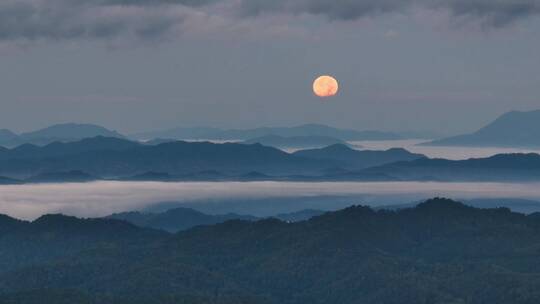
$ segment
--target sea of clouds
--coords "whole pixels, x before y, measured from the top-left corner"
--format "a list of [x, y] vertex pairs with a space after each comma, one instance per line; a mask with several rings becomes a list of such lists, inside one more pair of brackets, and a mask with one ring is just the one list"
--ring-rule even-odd
[[[390, 202], [405, 204], [417, 200], [438, 196], [464, 199], [471, 198], [513, 198], [540, 199], [540, 183], [454, 183], [432, 182], [339, 182], [308, 183], [302, 182], [181, 182], [175, 183], [153, 182], [132, 182], [100, 181], [88, 183], [9, 185], [0, 186], [0, 213], [23, 219], [34, 219], [44, 214], [53, 213], [61, 213], [83, 217], [104, 216], [116, 212], [143, 210], [164, 202], [184, 202], [192, 204], [208, 202], [228, 204], [235, 199], [246, 201], [253, 200], [254, 204], [263, 199], [279, 198], [310, 197], [351, 197], [351, 204], [368, 204], [376, 207]], [[310, 206], [303, 204], [303, 209]]]

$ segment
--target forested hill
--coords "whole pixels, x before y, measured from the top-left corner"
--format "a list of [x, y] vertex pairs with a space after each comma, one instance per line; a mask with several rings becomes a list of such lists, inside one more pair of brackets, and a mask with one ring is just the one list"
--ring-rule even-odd
[[43, 217], [31, 224], [0, 216], [0, 245], [2, 257], [0, 271], [0, 298], [6, 303], [55, 303], [300, 303], [515, 303], [540, 303], [540, 222], [537, 217], [513, 213], [506, 209], [476, 209], [447, 199], [432, 199], [413, 208], [396, 211], [375, 211], [367, 207], [357, 206], [315, 217], [308, 221], [289, 224], [272, 218], [255, 222], [234, 220], [217, 225], [200, 227], [175, 234], [169, 234], [140, 228], [115, 220], [84, 220], [57, 215]]

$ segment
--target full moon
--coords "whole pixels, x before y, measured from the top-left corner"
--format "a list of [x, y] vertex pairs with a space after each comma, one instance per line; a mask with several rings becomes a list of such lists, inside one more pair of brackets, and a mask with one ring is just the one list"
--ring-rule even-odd
[[320, 97], [328, 97], [336, 95], [339, 89], [339, 85], [337, 80], [334, 77], [326, 75], [324, 75], [319, 77], [314, 81], [313, 86], [313, 90], [315, 94], [316, 95]]

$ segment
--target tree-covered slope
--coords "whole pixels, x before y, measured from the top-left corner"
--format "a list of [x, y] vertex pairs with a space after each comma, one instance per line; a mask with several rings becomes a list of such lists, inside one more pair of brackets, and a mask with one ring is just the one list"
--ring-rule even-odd
[[[113, 303], [390, 303], [539, 303], [540, 295], [540, 223], [537, 218], [511, 212], [507, 209], [476, 209], [450, 200], [434, 199], [421, 204], [414, 208], [395, 211], [375, 211], [367, 207], [353, 207], [319, 216], [305, 222], [287, 223], [272, 219], [253, 222], [235, 220], [212, 226], [199, 227], [172, 235], [122, 225], [116, 221], [79, 220], [72, 218], [45, 218], [33, 223], [17, 222], [10, 219], [0, 219], [8, 223], [1, 234], [3, 259], [20, 262], [0, 271], [0, 295], [17, 303], [37, 303], [31, 298], [64, 294], [92, 304], [106, 301]], [[34, 259], [22, 259], [29, 254]], [[62, 303], [61, 299], [50, 303]]]

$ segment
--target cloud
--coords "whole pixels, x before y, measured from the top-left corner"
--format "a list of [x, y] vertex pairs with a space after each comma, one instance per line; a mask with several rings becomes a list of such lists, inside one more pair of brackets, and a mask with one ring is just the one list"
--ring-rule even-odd
[[354, 20], [362, 17], [404, 10], [410, 3], [410, 0], [321, 0], [299, 0], [295, 1], [281, 0], [270, 1], [260, 0], [243, 0], [240, 5], [241, 11], [244, 15], [258, 15], [268, 13], [312, 14], [315, 15], [321, 15], [333, 20]]
[[540, 0], [453, 0], [450, 1], [441, 1], [436, 6], [448, 9], [454, 17], [465, 17], [469, 19], [477, 19], [487, 26], [501, 27], [520, 19], [540, 14]]
[[160, 39], [181, 29], [181, 26], [193, 19], [205, 17], [204, 12], [197, 10], [196, 7], [210, 1], [176, 0], [155, 0], [151, 1], [139, 0], [96, 0], [92, 1], [72, 0], [4, 0], [0, 5], [0, 40], [7, 41], [71, 40], [76, 39], [137, 39], [141, 40]]
[[490, 27], [501, 27], [521, 19], [540, 14], [540, 0], [37, 0], [1, 0], [0, 5], [0, 41], [4, 42], [18, 41], [18, 42], [82, 40], [133, 40], [152, 41], [176, 37], [191, 31], [197, 32], [197, 28], [213, 25], [212, 29], [218, 31], [227, 28], [236, 28], [247, 19], [256, 19], [263, 15], [313, 15], [322, 16], [330, 20], [347, 21], [393, 13], [405, 13], [416, 7], [447, 11], [455, 19], [477, 22]]
[[[179, 183], [99, 181], [101, 182], [70, 184], [0, 185], [0, 213], [23, 219], [34, 219], [46, 213], [61, 213], [84, 217], [104, 216], [116, 212], [139, 210], [161, 205], [159, 202], [172, 202], [196, 204], [207, 203], [230, 204], [238, 199], [256, 204], [264, 200], [264, 204], [268, 204], [270, 198], [276, 205], [276, 200], [285, 198], [334, 197], [350, 198], [350, 204], [358, 203], [376, 205], [394, 203], [406, 203], [436, 196], [441, 196], [466, 199], [471, 198], [502, 198], [509, 197], [535, 199], [540, 199], [540, 190], [538, 183], [455, 183], [389, 182], [373, 183], [351, 182], [332, 183], [274, 182], [189, 182]], [[300, 208], [314, 208], [315, 205], [304, 205]], [[268, 209], [268, 205], [261, 205], [260, 210]], [[331, 204], [338, 202], [329, 202], [328, 209], [332, 209]], [[225, 206], [219, 210], [228, 210]], [[290, 204], [297, 204], [296, 199]], [[257, 210], [256, 205], [250, 210]]]
[[262, 0], [243, 0], [241, 4], [242, 12], [247, 15], [258, 15], [268, 13], [282, 13], [322, 15], [332, 20], [352, 20], [368, 16], [374, 16], [387, 13], [403, 13], [412, 8], [416, 7], [449, 11], [453, 17], [464, 17], [474, 19], [490, 26], [503, 26], [522, 18], [540, 14], [540, 0], [534, 0], [298, 0], [294, 1], [286, 0], [276, 0], [272, 1]]

